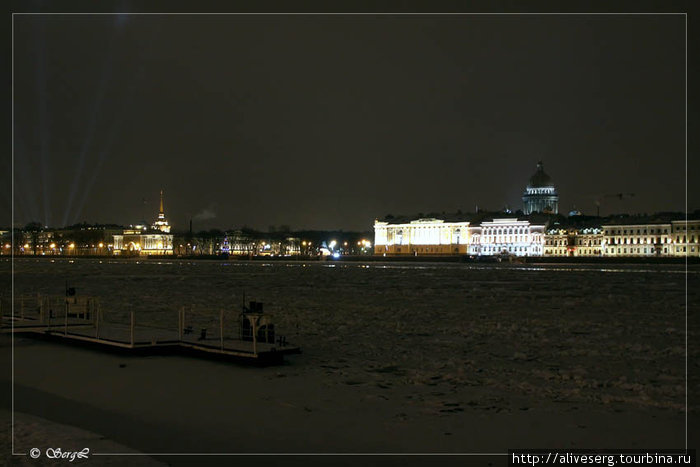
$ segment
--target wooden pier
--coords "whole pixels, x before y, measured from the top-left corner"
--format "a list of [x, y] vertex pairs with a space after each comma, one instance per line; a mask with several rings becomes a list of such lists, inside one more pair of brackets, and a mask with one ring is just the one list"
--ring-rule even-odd
[[[176, 311], [178, 327], [156, 326], [151, 323], [138, 323], [138, 314], [132, 311], [127, 314], [128, 322], [107, 320], [98, 299], [94, 297], [53, 297], [37, 295], [16, 297], [14, 303], [6, 299], [0, 300], [1, 332], [8, 333], [34, 335], [107, 349], [120, 349], [140, 353], [164, 353], [183, 351], [212, 357], [261, 362], [281, 362], [284, 355], [300, 353], [300, 348], [287, 343], [284, 336], [275, 337], [269, 314], [246, 308], [233, 320], [221, 309], [217, 319], [202, 327], [202, 318], [194, 319], [194, 311], [183, 308]], [[198, 326], [191, 325], [196, 321]]]

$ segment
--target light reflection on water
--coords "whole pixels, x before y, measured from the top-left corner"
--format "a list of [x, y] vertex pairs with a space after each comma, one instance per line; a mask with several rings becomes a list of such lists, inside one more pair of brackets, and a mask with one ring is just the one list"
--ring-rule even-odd
[[[625, 272], [630, 273], [686, 273], [685, 269], [650, 269], [630, 268], [629, 266], [617, 268], [608, 266], [604, 267], [589, 265], [572, 265], [562, 266], [558, 265], [536, 266], [491, 265], [487, 266], [463, 265], [444, 265], [428, 266], [402, 265], [390, 264], [388, 265], [367, 265], [367, 267], [386, 269], [457, 269], [480, 270], [498, 270], [548, 272], [552, 271], [573, 272], [592, 272], [615, 273]], [[700, 271], [692, 270], [688, 270], [687, 274], [698, 274]]]
[[[251, 261], [221, 262], [217, 260], [185, 260], [159, 261], [124, 259], [107, 259], [53, 258], [48, 261], [53, 264], [69, 263], [126, 264], [167, 266], [176, 265], [180, 266], [217, 265], [223, 267], [308, 267], [374, 269], [399, 270], [438, 270], [442, 269], [465, 270], [496, 270], [542, 272], [578, 272], [624, 273], [691, 274], [700, 274], [700, 268], [686, 269], [685, 264], [661, 264], [657, 265], [643, 264], [638, 265], [624, 264], [578, 264], [566, 263], [562, 264], [546, 263], [529, 265], [504, 263], [477, 264], [469, 263], [430, 263], [412, 264], [385, 262], [345, 262], [293, 261], [263, 262]], [[15, 262], [40, 262], [44, 259], [15, 258]]]

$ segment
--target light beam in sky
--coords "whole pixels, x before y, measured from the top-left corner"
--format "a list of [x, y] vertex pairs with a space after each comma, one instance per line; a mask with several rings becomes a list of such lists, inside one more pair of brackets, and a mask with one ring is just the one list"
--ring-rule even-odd
[[95, 101], [88, 124], [88, 129], [74, 172], [73, 181], [70, 188], [70, 193], [67, 201], [62, 223], [64, 226], [68, 224], [69, 217], [74, 218], [77, 216], [73, 213], [73, 203], [82, 184], [81, 181], [85, 175], [83, 174], [86, 157], [95, 135], [97, 123], [100, 118], [100, 112], [105, 95], [112, 73], [114, 58], [115, 43], [119, 32], [124, 23], [117, 14], [114, 21], [114, 30], [110, 40], [103, 64], [100, 80]]

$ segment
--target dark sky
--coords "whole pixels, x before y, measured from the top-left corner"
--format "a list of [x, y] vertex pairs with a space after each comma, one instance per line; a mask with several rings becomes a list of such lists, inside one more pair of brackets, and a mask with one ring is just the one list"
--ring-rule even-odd
[[[540, 159], [560, 192], [560, 210], [595, 214], [595, 200], [602, 195], [621, 192], [636, 193], [629, 200], [604, 199], [601, 213], [685, 210], [685, 16], [472, 16], [260, 16], [14, 15], [15, 223], [35, 220], [55, 227], [80, 221], [126, 224], [155, 218], [159, 189], [165, 189], [166, 213], [176, 228], [184, 229], [190, 217], [195, 217], [195, 228], [289, 225], [293, 228], [368, 230], [378, 215], [426, 212], [521, 207], [520, 195]], [[700, 192], [690, 179], [689, 209], [700, 208]]]

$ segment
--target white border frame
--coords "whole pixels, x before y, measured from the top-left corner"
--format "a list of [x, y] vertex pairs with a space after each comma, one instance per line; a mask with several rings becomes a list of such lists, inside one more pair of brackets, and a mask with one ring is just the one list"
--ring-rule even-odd
[[[14, 249], [15, 245], [14, 230], [15, 219], [14, 186], [14, 158], [15, 154], [14, 139], [15, 134], [14, 123], [14, 15], [29, 16], [55, 15], [62, 16], [77, 16], [91, 15], [95, 16], [116, 15], [164, 16], [179, 15], [200, 16], [204, 15], [213, 16], [227, 15], [246, 16], [465, 16], [504, 16], [508, 15], [541, 16], [577, 16], [581, 15], [594, 16], [684, 16], [685, 20], [685, 221], [687, 230], [688, 213], [688, 12], [571, 12], [567, 13], [559, 12], [373, 12], [310, 12], [306, 13], [292, 12], [12, 12], [11, 25], [11, 188], [11, 302], [11, 311], [14, 316]], [[379, 452], [377, 453], [91, 453], [91, 456], [271, 456], [437, 456], [507, 456], [509, 453], [446, 453], [442, 452], [428, 453], [407, 453]], [[685, 449], [689, 450], [688, 443], [688, 251], [685, 257]], [[11, 321], [11, 436], [12, 456], [26, 456], [27, 453], [15, 453], [15, 413], [14, 404], [15, 400], [14, 383], [15, 370], [14, 351], [14, 320]]]

